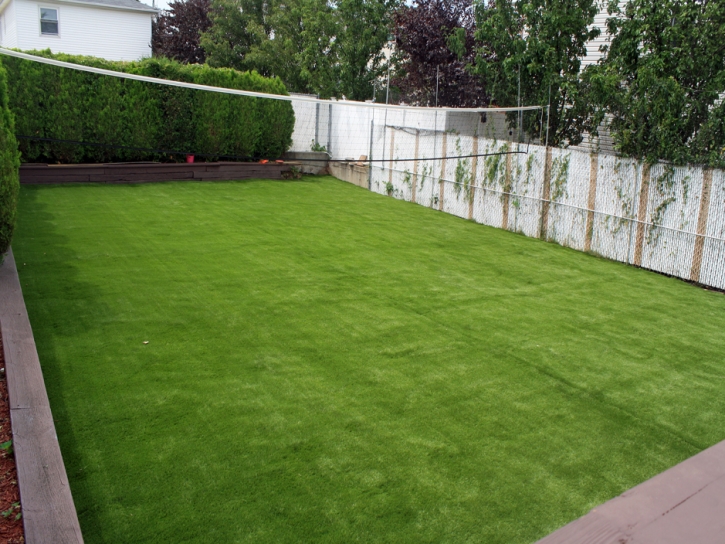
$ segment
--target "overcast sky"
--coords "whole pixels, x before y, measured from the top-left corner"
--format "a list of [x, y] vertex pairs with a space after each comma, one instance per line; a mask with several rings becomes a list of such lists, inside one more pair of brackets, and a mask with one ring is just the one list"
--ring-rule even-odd
[[[166, 9], [168, 6], [168, 1], [166, 0], [156, 0], [156, 7], [160, 9]], [[148, 5], [152, 5], [152, 0], [138, 0]]]

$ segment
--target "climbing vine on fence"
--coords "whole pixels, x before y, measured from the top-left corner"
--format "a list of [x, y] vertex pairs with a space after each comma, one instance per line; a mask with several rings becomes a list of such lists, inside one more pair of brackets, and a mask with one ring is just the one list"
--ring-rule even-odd
[[[471, 185], [472, 175], [470, 168], [470, 159], [457, 159], [455, 174], [455, 182], [454, 186], [457, 196], [460, 196], [461, 190], [465, 190], [465, 196], [466, 202], [470, 200], [472, 193], [470, 185]], [[456, 147], [457, 155], [463, 155], [460, 138], [459, 136], [456, 141]]]
[[[673, 165], [669, 164], [663, 166], [663, 172], [654, 179], [654, 186], [660, 201], [650, 216], [650, 224], [648, 227], [647, 240], [648, 244], [654, 243], [658, 240], [662, 230], [660, 227], [668, 209], [672, 203], [678, 201], [677, 194], [677, 183], [675, 177], [675, 169]], [[682, 195], [680, 217], [680, 229], [684, 228], [686, 223], [684, 212], [689, 197], [691, 176], [687, 175], [681, 180], [682, 190]]]
[[428, 164], [427, 163], [423, 165], [421, 172], [419, 188], [421, 190], [424, 188], [425, 182], [427, 178], [431, 175], [432, 171], [432, 167]]
[[551, 195], [550, 199], [553, 201], [557, 201], [564, 196], [568, 196], [567, 187], [566, 189], [568, 178], [571, 154], [569, 153], [562, 157], [554, 159], [552, 163], [551, 180]]
[[[505, 155], [509, 150], [509, 143], [504, 143], [501, 147], [497, 149], [497, 143], [495, 139], [491, 146], [486, 146], [486, 154], [494, 152], [499, 153], [486, 157], [484, 161], [484, 176], [483, 185], [495, 189], [500, 187], [503, 192], [510, 191], [509, 182], [506, 178], [505, 165]], [[504, 197], [502, 193], [501, 197], [502, 201]]]

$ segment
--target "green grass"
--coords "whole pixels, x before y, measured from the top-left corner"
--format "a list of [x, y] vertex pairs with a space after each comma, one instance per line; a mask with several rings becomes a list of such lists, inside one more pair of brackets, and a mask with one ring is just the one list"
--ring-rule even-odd
[[101, 186], [22, 187], [18, 230], [13, 244], [73, 493], [86, 543], [439, 542], [529, 543], [606, 500], [725, 438], [725, 297], [675, 280], [377, 195], [329, 178], [306, 178], [300, 182], [189, 183]]

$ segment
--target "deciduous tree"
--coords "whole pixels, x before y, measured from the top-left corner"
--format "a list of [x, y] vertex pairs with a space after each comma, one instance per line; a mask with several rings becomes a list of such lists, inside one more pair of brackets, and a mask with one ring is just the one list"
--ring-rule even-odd
[[464, 107], [487, 106], [489, 99], [480, 77], [470, 72], [468, 67], [475, 62], [476, 50], [474, 42], [475, 24], [473, 0], [417, 0], [413, 5], [400, 7], [393, 15], [393, 32], [396, 49], [396, 69], [392, 84], [401, 91], [403, 100], [410, 103], [424, 105], [436, 105], [436, 85], [438, 84], [437, 102], [439, 106]]
[[208, 16], [211, 0], [175, 0], [169, 3], [169, 9], [161, 14], [153, 25], [152, 40], [152, 47], [154, 55], [167, 57], [185, 63], [205, 63], [205, 52], [200, 43], [201, 34], [210, 28], [211, 22]]
[[693, 162], [725, 167], [725, 106], [723, 99], [725, 88], [725, 2], [709, 0], [631, 0], [621, 10], [615, 1], [610, 6], [609, 32], [614, 36], [604, 62], [587, 70], [585, 79], [590, 89], [591, 100], [597, 106], [592, 125], [606, 119], [618, 149], [627, 155], [652, 161], [665, 160], [678, 164]]
[[243, 70], [254, 69], [265, 75], [278, 76], [284, 81], [290, 91], [316, 93], [324, 97], [336, 96], [359, 100], [372, 97], [372, 81], [379, 75], [383, 58], [382, 49], [388, 37], [390, 13], [399, 0], [213, 0], [210, 16], [213, 24], [201, 39], [208, 56], [208, 62], [215, 66], [228, 66]]
[[[521, 105], [550, 105], [549, 143], [555, 145], [578, 144], [587, 128], [587, 103], [582, 98], [581, 59], [586, 52], [586, 43], [599, 35], [599, 29], [590, 27], [598, 10], [596, 0], [495, 0], [477, 5], [476, 18], [477, 23], [476, 38], [479, 46], [475, 69], [483, 78], [495, 103], [500, 106], [516, 106], [520, 95]], [[523, 128], [530, 134], [538, 134], [541, 130], [537, 116], [526, 115]]]

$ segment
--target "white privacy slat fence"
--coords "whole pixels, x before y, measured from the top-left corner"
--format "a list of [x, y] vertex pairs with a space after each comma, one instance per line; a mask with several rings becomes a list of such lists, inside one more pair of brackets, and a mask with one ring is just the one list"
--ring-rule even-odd
[[[325, 146], [331, 158], [356, 163], [358, 180], [366, 174], [370, 190], [492, 226], [502, 228], [725, 290], [725, 172], [699, 167], [672, 167], [664, 164], [648, 165], [607, 153], [593, 154], [581, 149], [557, 149], [506, 141], [516, 137], [509, 128], [505, 113], [452, 111], [428, 108], [391, 108], [359, 107], [352, 103], [314, 105], [293, 103], [297, 119], [293, 150], [308, 151], [313, 141]], [[526, 115], [543, 115], [542, 111], [528, 111]]]
[[[661, 163], [651, 166], [611, 155], [514, 143], [415, 126], [393, 126], [373, 123], [370, 152], [375, 159], [386, 161], [370, 163], [370, 190], [486, 224], [555, 242], [559, 244], [725, 290], [725, 172], [700, 167], [672, 167]], [[452, 157], [510, 151], [526, 153], [459, 158]]]

